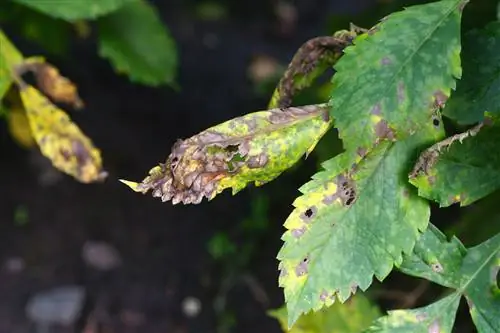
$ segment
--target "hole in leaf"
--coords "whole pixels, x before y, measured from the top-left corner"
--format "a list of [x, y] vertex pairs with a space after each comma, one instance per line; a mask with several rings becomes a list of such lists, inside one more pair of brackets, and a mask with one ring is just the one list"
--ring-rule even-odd
[[440, 124], [440, 122], [438, 118], [433, 118], [433, 126], [438, 127]]
[[494, 287], [498, 290], [500, 290], [500, 266], [496, 266], [492, 268], [492, 283], [494, 283]]
[[305, 211], [305, 215], [307, 218], [311, 218], [313, 215], [313, 210], [310, 208]]

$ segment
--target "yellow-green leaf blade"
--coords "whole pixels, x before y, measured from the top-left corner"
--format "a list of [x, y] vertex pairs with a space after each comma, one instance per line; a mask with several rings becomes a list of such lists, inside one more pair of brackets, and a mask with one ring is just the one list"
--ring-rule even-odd
[[181, 202], [185, 204], [198, 203], [205, 197], [211, 199], [227, 188], [233, 188], [233, 195], [252, 182], [259, 186], [274, 179], [297, 162], [305, 154], [310, 153], [318, 141], [331, 126], [331, 121], [324, 117], [328, 115], [326, 105], [313, 105], [282, 110], [276, 109], [251, 113], [219, 124], [185, 140], [179, 140], [174, 146], [166, 162], [150, 170], [149, 175], [140, 184], [127, 181], [122, 181], [135, 191], [144, 193], [152, 189], [154, 197], [161, 197], [163, 201], [172, 200], [173, 204]]
[[363, 332], [370, 333], [377, 333], [375, 332], [385, 333], [451, 333], [460, 299], [460, 295], [453, 294], [441, 300], [425, 307], [409, 310], [399, 310], [389, 311], [389, 315], [376, 321], [369, 329]]
[[287, 311], [285, 306], [268, 312], [270, 315], [278, 320], [284, 332], [293, 333], [357, 333], [369, 327], [372, 321], [381, 316], [379, 309], [374, 305], [362, 294], [357, 294], [343, 304], [337, 303], [328, 308], [323, 309], [317, 312], [311, 312], [300, 317], [296, 324], [289, 330], [287, 323]]
[[98, 40], [99, 54], [110, 61], [117, 73], [127, 74], [131, 81], [154, 86], [164, 84], [175, 85], [175, 81], [178, 59], [175, 43], [166, 26], [162, 22], [155, 8], [146, 1], [138, 0], [125, 5], [117, 11], [98, 20]]
[[362, 155], [355, 158], [351, 152], [344, 153], [324, 163], [325, 170], [313, 176], [313, 180], [303, 186], [300, 191], [305, 194], [294, 201], [295, 209], [284, 224], [287, 229], [282, 238], [285, 242], [278, 255], [280, 262], [280, 286], [284, 287], [290, 326], [303, 313], [331, 305], [336, 298], [344, 302], [358, 287], [364, 291], [371, 285], [374, 274], [379, 280], [384, 279], [392, 269], [394, 264], [399, 265], [402, 261], [402, 254], [411, 252], [420, 232], [427, 227], [430, 212], [427, 202], [416, 195], [404, 178], [408, 162], [416, 148], [443, 135], [443, 129], [428, 126], [425, 131], [397, 143], [384, 142], [365, 156], [362, 151], [356, 151]]
[[377, 141], [387, 139], [402, 139], [416, 132], [428, 119], [434, 105], [440, 108], [455, 87], [455, 79], [461, 77], [460, 56], [460, 29], [461, 11], [466, 2], [462, 0], [444, 0], [437, 2], [409, 7], [403, 11], [391, 14], [369, 32], [356, 38], [353, 46], [345, 48], [344, 55], [334, 66], [337, 72], [332, 79], [331, 114], [347, 149], [362, 147], [368, 149]]
[[13, 81], [12, 75], [12, 71], [13, 67], [19, 64], [23, 61], [23, 56], [11, 42], [0, 28], [0, 100], [1, 100], [11, 85]]

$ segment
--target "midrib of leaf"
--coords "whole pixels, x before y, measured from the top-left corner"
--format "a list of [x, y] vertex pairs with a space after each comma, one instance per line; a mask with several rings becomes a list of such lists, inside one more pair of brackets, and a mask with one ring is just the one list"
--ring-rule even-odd
[[456, 289], [460, 294], [464, 294], [469, 284], [476, 278], [480, 271], [485, 268], [485, 267], [490, 261], [500, 250], [500, 244], [499, 244], [494, 251], [493, 250], [487, 258], [471, 276], [471, 278], [467, 280], [467, 282]]
[[[365, 184], [367, 185], [372, 179], [373, 175], [375, 175], [380, 167], [385, 158], [387, 154], [393, 146], [395, 144], [390, 144], [384, 151], [381, 155], [382, 155], [379, 161], [373, 171], [367, 179]], [[312, 248], [311, 252], [319, 248], [317, 257], [320, 258], [324, 255], [324, 252], [326, 248], [325, 244], [330, 240], [331, 234], [330, 237], [325, 237], [325, 241], [321, 242], [317, 246]], [[341, 216], [343, 217], [347, 215], [354, 206], [355, 208], [356, 204], [349, 206]], [[311, 267], [311, 272], [315, 266], [315, 265], [318, 260], [315, 261], [311, 261], [310, 265]], [[299, 296], [302, 297], [305, 288], [303, 287], [299, 291]], [[297, 316], [295, 307], [292, 312], [293, 314], [292, 318]], [[392, 255], [386, 251], [387, 246], [383, 248], [392, 258]], [[370, 156], [369, 152], [363, 159], [363, 160]], [[309, 281], [309, 276], [306, 280]], [[290, 319], [289, 321], [289, 327], [290, 325]], [[371, 234], [371, 229], [370, 232]]]
[[[455, 0], [453, 5], [438, 23], [426, 36], [418, 46], [413, 50], [411, 54], [402, 64], [399, 69], [393, 75], [389, 80], [390, 84], [386, 85], [386, 89], [384, 91], [384, 96], [386, 96], [390, 90], [390, 89], [394, 87], [396, 79], [406, 68], [410, 61], [414, 58], [418, 51], [420, 51], [423, 47], [430, 39], [433, 34], [441, 27], [443, 23], [451, 14], [455, 10], [457, 5], [461, 0]], [[371, 123], [366, 122], [364, 127], [365, 129], [369, 127]], [[350, 94], [350, 99], [354, 94], [354, 92]]]

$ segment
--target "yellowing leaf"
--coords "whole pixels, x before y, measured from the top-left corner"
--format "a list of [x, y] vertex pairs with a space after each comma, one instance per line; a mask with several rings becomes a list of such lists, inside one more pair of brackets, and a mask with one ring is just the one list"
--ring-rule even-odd
[[12, 66], [19, 64], [23, 61], [23, 56], [15, 47], [5, 35], [0, 28], [0, 100], [8, 90], [12, 82], [12, 78], [11, 71]]
[[253, 182], [258, 186], [271, 181], [293, 165], [305, 154], [309, 154], [326, 131], [330, 128], [331, 121], [327, 118], [327, 105], [314, 105], [297, 108], [290, 108], [283, 111], [276, 109], [251, 113], [222, 123], [185, 140], [179, 140], [174, 146], [166, 162], [150, 170], [149, 175], [140, 184], [122, 180], [135, 191], [145, 193], [152, 189], [153, 197], [161, 197], [162, 201], [172, 200], [174, 204], [181, 202], [185, 204], [200, 203], [204, 196], [211, 199], [227, 188], [233, 188], [233, 195], [244, 188], [249, 182]]
[[369, 327], [373, 320], [377, 319], [381, 314], [378, 308], [371, 303], [363, 294], [357, 294], [350, 299], [345, 303], [336, 303], [327, 308], [324, 308], [316, 312], [309, 312], [308, 314], [302, 315], [290, 330], [288, 330], [287, 317], [287, 310], [285, 306], [275, 310], [269, 311], [269, 315], [277, 319], [280, 323], [283, 332], [294, 333], [356, 333], [361, 332]]
[[25, 107], [33, 135], [35, 139], [40, 147], [42, 154], [51, 160], [53, 165], [60, 170], [72, 176], [81, 182], [86, 183], [102, 180], [106, 177], [107, 173], [103, 171], [100, 151], [94, 147], [90, 139], [83, 134], [76, 124], [73, 123], [68, 115], [54, 105], [36, 89], [30, 85], [20, 84], [20, 90], [21, 98]]
[[37, 144], [36, 143], [32, 135], [30, 125], [28, 119], [24, 110], [17, 108], [11, 108], [7, 114], [8, 125], [9, 131], [12, 136], [18, 144], [25, 148], [30, 148]]

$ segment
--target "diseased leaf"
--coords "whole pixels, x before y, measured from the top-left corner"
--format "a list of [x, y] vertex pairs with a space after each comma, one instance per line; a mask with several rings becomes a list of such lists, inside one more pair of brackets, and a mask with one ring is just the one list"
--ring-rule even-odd
[[481, 121], [484, 117], [484, 112], [496, 113], [500, 113], [500, 22], [493, 22], [481, 30], [475, 30], [467, 33], [464, 42], [462, 57], [464, 75], [457, 85], [457, 90], [451, 97], [443, 111], [444, 115], [451, 118], [461, 124], [472, 124]]
[[302, 45], [297, 51], [273, 93], [268, 108], [285, 108], [291, 106], [293, 95], [301, 90], [311, 86], [314, 80], [322, 74], [338, 60], [342, 56], [342, 52], [345, 47], [350, 44], [356, 35], [356, 31], [352, 28], [351, 31], [343, 30], [337, 32], [332, 36], [325, 36], [313, 38]]
[[328, 308], [325, 308], [317, 312], [312, 312], [300, 317], [296, 324], [289, 330], [287, 324], [287, 311], [285, 306], [267, 313], [273, 317], [279, 320], [283, 332], [296, 333], [357, 333], [369, 327], [372, 321], [379, 317], [381, 314], [378, 308], [374, 305], [362, 294], [357, 294], [351, 298], [344, 304], [337, 303]]
[[467, 255], [464, 259], [461, 271], [462, 281], [460, 289], [466, 298], [472, 318], [479, 332], [500, 332], [500, 290], [498, 285], [500, 266], [500, 233], [496, 236], [475, 247], [469, 249]]
[[418, 131], [425, 123], [433, 111], [442, 107], [455, 85], [455, 79], [461, 77], [460, 56], [460, 29], [461, 11], [467, 0], [444, 0], [410, 7], [403, 11], [391, 14], [367, 33], [359, 36], [354, 40], [354, 45], [346, 48], [343, 55], [334, 67], [337, 72], [333, 77], [333, 89], [331, 97], [331, 114], [348, 151], [359, 147], [369, 149], [380, 140], [401, 140]]
[[23, 61], [23, 56], [17, 49], [10, 41], [0, 28], [0, 101], [9, 89], [13, 81], [11, 72], [13, 67]]
[[451, 333], [460, 299], [460, 295], [452, 294], [428, 306], [416, 309], [408, 310], [401, 310], [389, 311], [388, 315], [377, 320], [369, 329], [363, 332], [370, 333], [380, 332], [389, 333]]
[[100, 56], [109, 59], [117, 72], [127, 74], [131, 81], [154, 86], [162, 84], [175, 85], [175, 78], [178, 59], [175, 44], [166, 27], [161, 21], [156, 9], [144, 0], [132, 2], [112, 14], [100, 19], [98, 23], [98, 43]]
[[343, 303], [358, 287], [365, 291], [372, 282], [373, 274], [381, 281], [390, 273], [394, 264], [401, 265], [403, 253], [410, 253], [421, 231], [427, 227], [430, 213], [428, 203], [415, 194], [405, 179], [408, 163], [417, 148], [443, 136], [444, 132], [441, 124], [436, 128], [429, 125], [418, 133], [400, 142], [382, 142], [368, 154], [362, 149], [346, 152], [324, 163], [325, 170], [313, 176], [313, 180], [299, 188], [303, 195], [294, 201], [295, 209], [284, 224], [287, 229], [282, 238], [285, 242], [278, 255], [280, 274], [279, 283], [284, 289], [290, 327], [302, 313], [331, 305], [337, 297]]
[[458, 202], [462, 206], [466, 206], [482, 198], [500, 188], [500, 152], [498, 148], [500, 141], [500, 129], [498, 120], [489, 117], [486, 122], [481, 124], [462, 134], [457, 135], [435, 145], [423, 153], [414, 170], [410, 175], [410, 182], [417, 187], [420, 196], [437, 201], [442, 208]]
[[25, 148], [30, 148], [37, 144], [32, 135], [30, 125], [25, 111], [21, 108], [10, 108], [7, 114], [7, 118], [9, 131], [11, 135], [19, 145]]
[[19, 87], [21, 98], [25, 107], [33, 135], [40, 148], [43, 155], [50, 159], [53, 165], [60, 170], [72, 176], [81, 182], [86, 183], [103, 180], [107, 174], [102, 168], [102, 164], [100, 152], [72, 121], [66, 113], [55, 106], [44, 96], [32, 86], [21, 83]]
[[13, 1], [31, 8], [51, 17], [63, 19], [67, 21], [75, 21], [81, 19], [93, 19], [113, 12], [117, 10], [121, 7], [137, 0], [44, 0], [11, 0]]
[[148, 176], [139, 184], [128, 181], [121, 181], [136, 191], [145, 193], [151, 190], [154, 197], [161, 197], [162, 201], [172, 200], [174, 204], [181, 202], [199, 204], [204, 197], [211, 199], [227, 188], [233, 188], [234, 195], [252, 181], [258, 186], [271, 181], [293, 165], [305, 154], [309, 154], [323, 135], [331, 126], [326, 105], [313, 105], [297, 108], [293, 107], [282, 111], [278, 109], [251, 113], [222, 123], [185, 140], [180, 140], [174, 145], [170, 154], [165, 163], [151, 169]]
[[412, 253], [405, 256], [403, 263], [399, 268], [403, 273], [414, 276], [424, 278], [444, 286], [451, 288], [458, 288], [461, 276], [457, 274], [462, 264], [462, 260], [466, 253], [466, 250], [462, 243], [454, 236], [449, 242], [443, 233], [433, 225], [431, 224], [418, 240]]
[[43, 59], [37, 58], [28, 58], [21, 64], [16, 67], [16, 71], [18, 75], [23, 75], [25, 72], [30, 71], [34, 74], [38, 88], [44, 93], [57, 102], [63, 102], [71, 105], [78, 110], [84, 106], [83, 102], [79, 96], [75, 85], [70, 80], [65, 77], [61, 76], [57, 68], [47, 63], [45, 63]]

